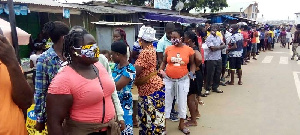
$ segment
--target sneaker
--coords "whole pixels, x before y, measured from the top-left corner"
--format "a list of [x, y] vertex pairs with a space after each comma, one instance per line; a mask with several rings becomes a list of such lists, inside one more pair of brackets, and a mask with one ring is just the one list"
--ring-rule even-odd
[[176, 111], [171, 111], [171, 115], [172, 114], [176, 116], [180, 113]]
[[224, 77], [220, 79], [222, 80], [220, 81], [225, 82], [225, 78]]
[[294, 60], [294, 58], [291, 58], [291, 60]]
[[210, 94], [210, 91], [206, 91], [205, 94], [208, 95]]
[[178, 120], [180, 119], [176, 116], [171, 114], [170, 116], [170, 120], [174, 122], [180, 121]]

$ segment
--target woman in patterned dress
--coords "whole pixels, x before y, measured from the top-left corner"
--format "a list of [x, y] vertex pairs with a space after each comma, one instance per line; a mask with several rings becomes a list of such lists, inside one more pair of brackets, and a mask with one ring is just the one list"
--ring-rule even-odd
[[133, 109], [132, 93], [131, 91], [132, 85], [135, 79], [136, 74], [135, 67], [127, 61], [127, 46], [125, 43], [121, 42], [114, 42], [111, 47], [112, 53], [112, 60], [116, 63], [112, 73], [116, 86], [116, 90], [118, 91], [118, 95], [124, 112], [124, 116], [123, 116], [125, 123], [126, 127], [125, 130], [123, 130], [121, 134], [124, 135], [133, 135], [133, 124], [132, 117]]
[[143, 49], [135, 63], [136, 72], [137, 77], [135, 83], [137, 85], [139, 94], [138, 103], [139, 128], [139, 135], [163, 135], [165, 130], [165, 95], [163, 83], [162, 79], [157, 75], [157, 69], [156, 71], [157, 63], [156, 52], [153, 46], [153, 41], [156, 41], [155, 34], [156, 32], [152, 27], [148, 27], [140, 31], [139, 35], [142, 35], [139, 42]]

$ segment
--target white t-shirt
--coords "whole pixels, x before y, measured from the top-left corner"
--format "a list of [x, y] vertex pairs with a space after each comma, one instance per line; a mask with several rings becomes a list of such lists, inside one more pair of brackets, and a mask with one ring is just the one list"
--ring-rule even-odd
[[38, 54], [33, 54], [30, 56], [30, 60], [33, 61], [34, 66], [33, 69], [36, 69], [37, 58], [39, 58], [41, 54], [37, 55]]
[[292, 38], [291, 35], [292, 37], [291, 32], [286, 32], [286, 38], [291, 39]]

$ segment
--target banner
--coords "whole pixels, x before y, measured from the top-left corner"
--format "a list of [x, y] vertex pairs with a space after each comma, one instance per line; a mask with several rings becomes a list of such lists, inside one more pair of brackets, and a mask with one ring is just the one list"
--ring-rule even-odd
[[66, 18], [70, 18], [70, 10], [66, 8], [63, 8], [63, 17]]
[[36, 121], [36, 116], [34, 110], [35, 104], [32, 104], [30, 108], [27, 111], [26, 127], [27, 131], [28, 131], [28, 135], [46, 135], [48, 134], [47, 129], [47, 127], [45, 127], [45, 130], [41, 133], [40, 133], [35, 129]]
[[172, 0], [154, 0], [154, 8], [162, 9], [166, 9], [171, 10], [172, 4]]
[[[16, 15], [27, 15], [28, 13], [28, 7], [25, 5], [14, 5], [15, 16]], [[0, 14], [4, 13], [3, 12], [3, 11], [7, 14], [9, 14], [9, 9], [7, 4], [0, 4]]]

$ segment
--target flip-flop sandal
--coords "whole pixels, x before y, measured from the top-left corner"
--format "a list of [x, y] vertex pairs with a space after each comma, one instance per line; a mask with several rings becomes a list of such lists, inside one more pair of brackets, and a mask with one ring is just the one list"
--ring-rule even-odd
[[205, 94], [201, 94], [201, 97], [207, 97], [207, 95]]
[[234, 85], [234, 83], [232, 83], [229, 81], [227, 81], [226, 84], [229, 85]]
[[202, 106], [206, 104], [201, 100], [202, 101], [198, 101], [198, 105], [199, 104]]
[[243, 85], [243, 83], [242, 82], [238, 82], [238, 85]]
[[185, 127], [182, 129], [181, 130], [179, 126], [178, 128], [179, 130], [186, 135], [189, 135], [190, 133], [189, 129]]
[[184, 123], [186, 127], [188, 127], [197, 126], [197, 124], [192, 124], [188, 122]]
[[217, 91], [212, 91], [218, 93], [223, 93], [223, 91], [221, 90], [215, 90]]

